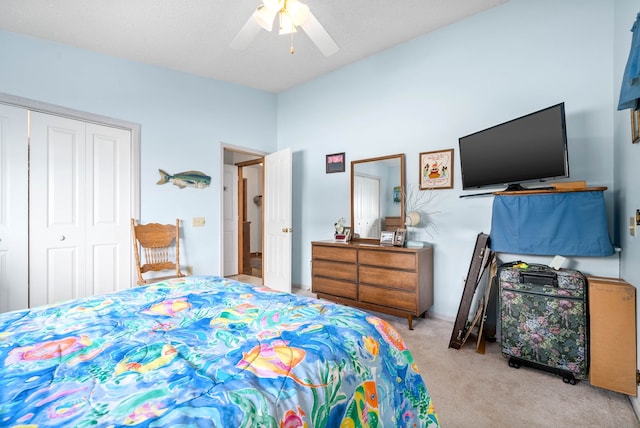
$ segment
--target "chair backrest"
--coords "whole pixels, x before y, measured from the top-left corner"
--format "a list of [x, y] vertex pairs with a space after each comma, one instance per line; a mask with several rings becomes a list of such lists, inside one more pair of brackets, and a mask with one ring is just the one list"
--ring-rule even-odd
[[[139, 285], [146, 284], [169, 278], [182, 277], [186, 276], [180, 270], [179, 246], [180, 244], [179, 223], [179, 219], [176, 219], [175, 225], [154, 223], [144, 224], [137, 224], [132, 217], [131, 221], [133, 240], [135, 259]], [[158, 277], [144, 278], [143, 274], [147, 272], [158, 271], [164, 271], [166, 270], [175, 270], [174, 274], [168, 276]]]

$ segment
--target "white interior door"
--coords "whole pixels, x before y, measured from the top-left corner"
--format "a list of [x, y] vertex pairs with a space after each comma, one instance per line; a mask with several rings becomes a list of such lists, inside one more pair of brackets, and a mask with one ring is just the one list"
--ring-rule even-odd
[[34, 112], [31, 116], [30, 167], [30, 253], [30, 307], [85, 296], [85, 272], [84, 231], [85, 216], [84, 203], [85, 186], [87, 181], [85, 171], [85, 123], [78, 121]]
[[86, 270], [87, 295], [102, 294], [130, 287], [132, 259], [131, 231], [130, 227], [132, 191], [131, 181], [132, 161], [131, 157], [132, 141], [130, 130], [121, 129], [88, 123], [86, 130], [86, 162], [85, 173], [88, 180], [84, 197], [86, 214], [85, 221], [85, 250], [87, 261]]
[[225, 164], [223, 175], [223, 227], [224, 257], [223, 276], [238, 275], [238, 200], [237, 196], [238, 192], [238, 166]]
[[28, 308], [28, 201], [26, 196], [28, 192], [28, 111], [22, 108], [0, 104], [0, 312], [22, 309]]
[[90, 124], [72, 119], [35, 112], [31, 113], [29, 220], [30, 307], [130, 287], [131, 257], [130, 228], [129, 219], [131, 215], [131, 136], [128, 130]]
[[264, 175], [263, 214], [264, 218], [263, 283], [267, 286], [282, 291], [291, 292], [291, 251], [292, 229], [292, 149], [288, 148], [264, 157]]

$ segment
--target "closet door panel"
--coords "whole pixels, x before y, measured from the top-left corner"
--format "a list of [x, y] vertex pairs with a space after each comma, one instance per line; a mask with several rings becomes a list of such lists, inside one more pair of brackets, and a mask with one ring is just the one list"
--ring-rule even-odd
[[84, 205], [87, 179], [85, 167], [85, 139], [86, 127], [84, 122], [57, 116], [34, 112], [31, 115], [29, 220], [30, 224], [30, 306], [52, 303], [71, 298], [87, 296], [85, 268], [85, 209]]
[[99, 294], [126, 288], [130, 286], [132, 252], [130, 224], [131, 183], [131, 138], [130, 131], [93, 124], [87, 124], [87, 152], [86, 173], [91, 179], [85, 195], [87, 218], [86, 230], [87, 260], [87, 273], [92, 289], [88, 290], [88, 294]]
[[0, 312], [20, 309], [132, 287], [133, 281], [130, 220], [137, 205], [138, 157], [131, 130], [57, 115], [48, 113], [30, 111], [28, 107], [0, 104]]
[[[46, 294], [47, 301], [41, 301], [44, 296], [32, 296], [32, 306], [49, 303], [65, 301], [76, 297], [78, 293], [76, 289], [78, 284], [82, 284], [82, 279], [78, 277], [80, 249], [81, 248], [71, 246], [67, 247], [52, 247], [48, 248], [46, 265], [47, 271], [44, 276], [47, 282]], [[75, 288], [68, 286], [75, 283]], [[33, 288], [32, 292], [38, 293]]]
[[28, 110], [8, 105], [0, 104], [0, 312], [23, 309], [28, 307], [28, 168]]

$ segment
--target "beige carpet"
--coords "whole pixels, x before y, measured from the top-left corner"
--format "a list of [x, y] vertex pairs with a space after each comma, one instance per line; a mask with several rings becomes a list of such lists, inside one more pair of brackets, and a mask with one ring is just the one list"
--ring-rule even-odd
[[[627, 396], [591, 386], [587, 381], [580, 381], [575, 385], [565, 384], [560, 376], [525, 367], [518, 369], [509, 367], [506, 359], [502, 357], [498, 343], [487, 343], [485, 355], [477, 353], [475, 341], [469, 341], [459, 350], [448, 348], [453, 326], [451, 322], [429, 318], [416, 318], [413, 323], [414, 330], [408, 330], [407, 319], [375, 313], [391, 323], [401, 334], [412, 353], [430, 392], [442, 426], [446, 428], [490, 427], [581, 427], [636, 428], [640, 425]], [[293, 289], [297, 294], [312, 295], [307, 290]]]
[[[476, 353], [475, 341], [470, 339], [460, 350], [448, 348], [453, 326], [451, 322], [429, 318], [416, 318], [413, 323], [414, 330], [408, 330], [407, 319], [374, 313], [388, 321], [399, 331], [413, 355], [431, 395], [442, 426], [446, 428], [459, 428], [568, 427], [640, 428], [640, 424], [626, 395], [591, 386], [588, 381], [580, 381], [575, 385], [565, 384], [560, 376], [525, 367], [518, 369], [509, 367], [506, 359], [502, 357], [498, 343], [487, 343], [485, 354]], [[261, 278], [239, 276], [239, 280], [256, 284], [262, 284]], [[309, 290], [293, 289], [294, 293], [315, 297]]]
[[404, 338], [416, 361], [431, 394], [443, 427], [623, 427], [632, 428], [640, 425], [627, 396], [591, 386], [587, 381], [581, 381], [574, 385], [565, 384], [560, 376], [525, 367], [517, 369], [508, 366], [507, 359], [503, 358], [498, 343], [488, 343], [485, 354], [476, 353], [475, 342], [468, 342], [459, 350], [448, 348], [453, 326], [450, 322], [430, 318], [414, 320], [414, 331], [408, 330], [405, 320], [383, 315], [379, 315], [392, 323]]

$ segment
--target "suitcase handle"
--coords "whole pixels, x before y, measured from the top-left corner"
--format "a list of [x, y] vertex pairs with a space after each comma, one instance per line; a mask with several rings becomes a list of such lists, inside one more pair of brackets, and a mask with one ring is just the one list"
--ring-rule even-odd
[[556, 287], [558, 286], [557, 274], [556, 272], [532, 271], [520, 271], [519, 283], [528, 283], [540, 285], [550, 285]]

